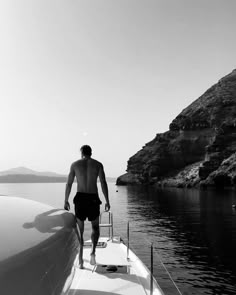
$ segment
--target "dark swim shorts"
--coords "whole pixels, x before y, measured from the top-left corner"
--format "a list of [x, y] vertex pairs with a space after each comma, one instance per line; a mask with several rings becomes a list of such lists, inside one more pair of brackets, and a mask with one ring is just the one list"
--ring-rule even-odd
[[94, 194], [77, 192], [73, 200], [73, 201], [75, 208], [75, 213], [76, 217], [82, 221], [86, 220], [87, 217], [89, 221], [92, 221], [96, 219], [100, 214], [100, 204], [102, 203], [99, 198], [98, 194]]

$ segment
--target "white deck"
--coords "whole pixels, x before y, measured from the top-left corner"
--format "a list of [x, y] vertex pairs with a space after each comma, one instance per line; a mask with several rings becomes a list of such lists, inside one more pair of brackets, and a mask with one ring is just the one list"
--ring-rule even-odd
[[[96, 261], [98, 266], [99, 264], [106, 265], [128, 265], [128, 273], [108, 273], [110, 272], [102, 273], [96, 273], [96, 266], [92, 266], [89, 262], [91, 249], [90, 247], [85, 247], [83, 256], [84, 258], [84, 269], [79, 269], [77, 266], [75, 273], [68, 295], [111, 295], [133, 295], [131, 294], [140, 295], [146, 295], [150, 294], [150, 274], [147, 268], [133, 252], [129, 251], [129, 260], [126, 259], [127, 253], [127, 249], [125, 245], [117, 239], [112, 242], [108, 241], [106, 248], [96, 248]], [[153, 295], [164, 295], [154, 279], [153, 291]], [[107, 241], [107, 239], [102, 238], [98, 241]]]

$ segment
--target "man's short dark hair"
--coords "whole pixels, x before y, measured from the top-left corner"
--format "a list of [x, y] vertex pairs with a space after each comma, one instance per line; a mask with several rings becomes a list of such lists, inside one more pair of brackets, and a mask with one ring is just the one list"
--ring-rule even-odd
[[81, 151], [83, 155], [87, 156], [91, 156], [92, 154], [92, 150], [90, 146], [88, 145], [83, 145], [80, 150]]

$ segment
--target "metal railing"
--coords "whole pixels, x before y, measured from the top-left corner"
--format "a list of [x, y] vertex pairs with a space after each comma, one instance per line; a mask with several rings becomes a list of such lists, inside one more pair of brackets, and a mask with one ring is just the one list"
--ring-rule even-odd
[[[150, 295], [153, 295], [153, 244], [151, 244], [151, 258], [150, 275]], [[129, 256], [130, 242], [130, 237], [129, 224], [129, 220], [127, 223], [127, 260], [129, 260]]]
[[[153, 295], [154, 280], [153, 271], [154, 257], [153, 252], [154, 246], [153, 248], [153, 243], [151, 243], [145, 239], [150, 245], [150, 295]], [[166, 267], [163, 262], [159, 254], [158, 253], [158, 258], [162, 266], [165, 270], [173, 284], [180, 295], [182, 295], [182, 294], [178, 287], [174, 281], [171, 275]], [[128, 220], [127, 225], [127, 260], [129, 260], [130, 239], [130, 225]]]
[[[110, 238], [113, 242], [113, 216], [111, 211], [104, 211], [100, 214], [99, 219], [99, 227], [102, 228], [108, 228], [109, 230], [109, 240]], [[102, 217], [105, 213], [108, 214], [108, 223], [102, 223]]]
[[128, 220], [127, 227], [127, 260], [129, 260], [129, 222]]

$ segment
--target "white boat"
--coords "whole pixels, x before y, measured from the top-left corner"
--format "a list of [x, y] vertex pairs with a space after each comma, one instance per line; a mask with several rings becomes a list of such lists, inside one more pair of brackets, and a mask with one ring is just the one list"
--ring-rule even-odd
[[75, 265], [75, 274], [68, 295], [118, 295], [146, 295], [150, 294], [157, 295], [165, 295], [148, 269], [144, 264], [124, 243], [120, 237], [113, 237], [113, 232], [112, 213], [108, 211], [109, 217], [109, 222], [105, 224], [100, 224], [101, 227], [110, 227], [112, 228], [108, 237], [102, 237], [99, 239], [98, 246], [96, 250], [96, 266], [90, 265], [91, 240], [86, 241], [83, 254], [84, 260], [84, 269], [77, 268], [77, 259]]
[[111, 234], [107, 237], [100, 237], [96, 252], [96, 266], [89, 264], [91, 241], [85, 241], [84, 246], [84, 269], [78, 268], [78, 241], [76, 231], [74, 214], [61, 209], [56, 209], [44, 204], [21, 198], [0, 196], [0, 205], [1, 209], [0, 220], [0, 294], [7, 295], [101, 295], [123, 295], [127, 294], [144, 295], [165, 295], [146, 266], [142, 262], [122, 241], [121, 237], [113, 237], [112, 222], [102, 226], [111, 226]]

